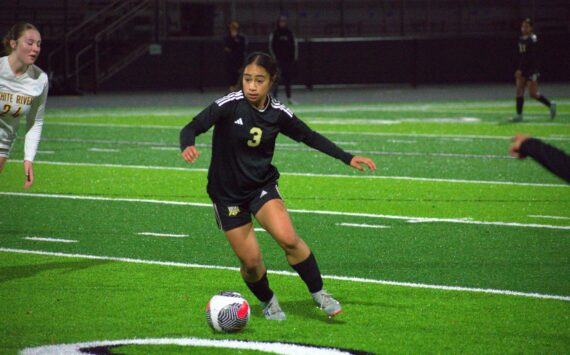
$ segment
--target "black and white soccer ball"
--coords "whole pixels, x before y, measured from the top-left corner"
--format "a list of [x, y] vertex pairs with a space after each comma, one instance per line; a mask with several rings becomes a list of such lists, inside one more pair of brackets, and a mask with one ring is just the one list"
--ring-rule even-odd
[[240, 294], [236, 292], [221, 292], [211, 298], [206, 307], [206, 318], [209, 325], [213, 330], [220, 332], [238, 332], [244, 329], [246, 326], [250, 317], [250, 307], [246, 299]]

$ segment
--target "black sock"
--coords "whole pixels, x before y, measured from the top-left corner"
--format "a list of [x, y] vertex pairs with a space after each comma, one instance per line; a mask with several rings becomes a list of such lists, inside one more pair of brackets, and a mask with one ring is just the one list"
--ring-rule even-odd
[[548, 107], [550, 107], [551, 103], [546, 97], [541, 94], [536, 99], [536, 100], [542, 103]]
[[268, 280], [267, 276], [267, 272], [265, 272], [261, 279], [255, 282], [251, 283], [245, 280], [244, 280], [247, 286], [254, 295], [262, 302], [266, 303], [270, 301], [274, 294], [272, 290], [270, 289]]
[[307, 259], [295, 265], [290, 266], [299, 274], [302, 279], [306, 284], [310, 292], [314, 293], [322, 290], [323, 286], [322, 275], [321, 277], [320, 271], [313, 253], [311, 253]]
[[523, 110], [524, 98], [525, 97], [517, 97], [516, 100], [516, 110], [517, 114], [521, 115]]

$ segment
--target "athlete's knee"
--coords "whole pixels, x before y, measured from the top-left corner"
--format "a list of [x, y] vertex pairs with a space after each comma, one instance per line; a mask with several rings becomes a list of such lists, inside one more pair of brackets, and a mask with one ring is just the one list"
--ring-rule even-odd
[[530, 96], [535, 99], [537, 99], [541, 96], [540, 95], [537, 91], [533, 91], [529, 92]]
[[256, 276], [260, 274], [263, 268], [263, 264], [262, 260], [261, 255], [253, 255], [243, 258], [241, 258], [242, 272], [243, 272], [249, 276]]
[[295, 233], [290, 233], [292, 234], [284, 235], [278, 237], [279, 243], [282, 249], [287, 253], [293, 252], [294, 251], [298, 249], [302, 243], [302, 242], [299, 236]]

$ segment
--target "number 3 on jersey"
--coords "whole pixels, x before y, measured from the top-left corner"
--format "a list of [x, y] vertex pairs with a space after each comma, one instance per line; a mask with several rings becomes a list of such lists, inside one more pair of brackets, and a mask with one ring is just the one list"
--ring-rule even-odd
[[247, 145], [250, 147], [256, 147], [260, 145], [261, 141], [262, 134], [262, 130], [261, 129], [257, 127], [253, 127], [250, 131], [250, 135], [251, 133], [253, 135], [252, 139], [247, 141]]

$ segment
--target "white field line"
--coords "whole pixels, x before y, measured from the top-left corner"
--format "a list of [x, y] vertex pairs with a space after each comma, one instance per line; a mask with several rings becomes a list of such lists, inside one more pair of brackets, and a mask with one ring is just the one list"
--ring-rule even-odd
[[[418, 156], [423, 157], [427, 156], [440, 157], [453, 157], [468, 158], [491, 159], [516, 159], [508, 155], [478, 154], [448, 153], [434, 152], [407, 152], [381, 151], [353, 150], [351, 149], [346, 151], [348, 152], [358, 154], [380, 155], [397, 156]], [[49, 138], [45, 141], [71, 142], [88, 143], [96, 143], [115, 144], [153, 146], [151, 149], [159, 149], [159, 147], [164, 147], [164, 150], [177, 150], [178, 148], [171, 146], [167, 146], [161, 145], [155, 142], [127, 141], [97, 140], [83, 139]], [[307, 148], [299, 144], [281, 143], [275, 144], [280, 147], [281, 150], [288, 151], [315, 152], [315, 150], [311, 148]], [[119, 150], [115, 149], [91, 148], [90, 151], [105, 152], [119, 152]], [[211, 144], [196, 144], [196, 146], [211, 149]]]
[[[343, 131], [332, 131], [320, 130], [319, 133], [327, 135], [338, 135], [361, 136], [372, 136], [395, 137], [403, 137], [426, 138], [439, 138], [441, 139], [446, 138], [479, 139], [502, 140], [510, 141], [513, 136], [502, 136], [480, 135], [464, 135], [442, 134], [424, 134], [420, 133], [416, 134], [412, 133], [399, 133], [377, 132], [365, 132]], [[547, 136], [545, 137], [537, 137], [553, 141], [570, 141], [570, 137]]]
[[[360, 283], [379, 284], [404, 287], [432, 289], [449, 291], [470, 292], [535, 298], [544, 299], [550, 299], [566, 301], [570, 301], [570, 296], [555, 295], [523, 292], [507, 290], [479, 288], [473, 288], [457, 286], [438, 285], [418, 283], [371, 279], [355, 277], [332, 275], [323, 275], [323, 279], [328, 279]], [[105, 256], [82, 254], [72, 254], [32, 250], [28, 250], [5, 248], [0, 248], [0, 252], [41, 255], [99, 260], [106, 260], [142, 264], [156, 265], [189, 268], [212, 269], [222, 270], [239, 271], [240, 269], [236, 267], [221, 266], [215, 265], [206, 265], [190, 263], [172, 262], [158, 261], [128, 258]], [[268, 270], [269, 273], [280, 275], [298, 277], [297, 273], [279, 270]]]
[[56, 238], [36, 237], [25, 237], [22, 239], [33, 241], [56, 242], [54, 243], [75, 243], [79, 242], [77, 240], [61, 239]]
[[382, 225], [361, 224], [353, 223], [347, 223], [344, 222], [340, 223], [336, 223], [337, 226], [351, 227], [366, 228], [373, 228], [380, 229], [387, 228], [391, 228], [390, 226]]
[[[60, 344], [36, 346], [23, 349], [19, 354], [26, 355], [48, 355], [52, 354], [81, 355], [95, 349], [134, 345], [140, 345], [144, 346], [153, 345], [173, 345], [193, 348], [200, 347], [228, 349], [234, 349], [241, 354], [241, 350], [255, 350], [263, 353], [285, 355], [343, 355], [350, 354], [345, 350], [327, 347], [319, 347], [308, 345], [294, 344], [278, 342], [269, 342], [238, 340], [220, 339], [184, 338], [154, 338], [134, 339], [90, 341], [88, 342], [69, 344]], [[192, 349], [188, 349], [185, 353], [193, 353]], [[215, 353], [212, 350], [207, 353]]]
[[257, 232], [268, 232], [263, 228], [254, 228], [254, 231]]
[[92, 152], [104, 152], [115, 153], [120, 151], [117, 149], [99, 148], [94, 147], [94, 148], [87, 149]]
[[[288, 211], [292, 213], [343, 216], [403, 220], [412, 223], [431, 223], [435, 222], [444, 223], [473, 224], [471, 225], [489, 225], [528, 228], [539, 228], [565, 230], [570, 230], [570, 226], [567, 226], [527, 223], [493, 221], [479, 221], [468, 218], [442, 218], [420, 217], [366, 213], [361, 213], [334, 211], [318, 210], [289, 209]], [[205, 203], [174, 201], [127, 198], [115, 198], [95, 196], [68, 195], [58, 194], [25, 193], [15, 192], [0, 192], [0, 195], [26, 197], [64, 199], [79, 200], [105, 201], [127, 202], [186, 206], [203, 207], [211, 208], [211, 204]]]
[[[297, 176], [314, 177], [337, 178], [366, 179], [378, 179], [399, 180], [420, 181], [433, 182], [456, 183], [484, 184], [499, 185], [523, 186], [542, 187], [557, 187], [568, 188], [570, 185], [560, 184], [514, 182], [506, 181], [470, 180], [452, 179], [397, 176], [363, 175], [324, 174], [314, 173], [280, 172], [281, 176]], [[208, 172], [207, 168], [194, 168], [172, 167], [158, 166], [136, 165], [108, 164], [88, 163], [66, 162], [42, 161], [34, 161], [38, 164], [65, 166], [102, 167], [128, 169], [144, 169], [153, 170], [176, 171], [199, 172]], [[22, 160], [9, 160], [8, 163], [22, 163]]]
[[173, 234], [163, 233], [143, 232], [139, 232], [141, 233], [137, 233], [137, 235], [148, 236], [168, 237], [173, 238], [185, 238], [189, 237], [189, 235], [183, 234]]
[[528, 215], [528, 217], [538, 218], [555, 219], [566, 220], [570, 220], [570, 217], [561, 216], [557, 216], [541, 215]]
[[[324, 117], [319, 119], [313, 118], [304, 119], [305, 123], [319, 125], [389, 125], [398, 124], [406, 122], [411, 123], [415, 122], [434, 123], [476, 123], [480, 125], [497, 125], [497, 122], [478, 122], [481, 120], [474, 118], [461, 121], [461, 119], [455, 118], [412, 118], [384, 119], [380, 118], [376, 119], [354, 118], [328, 118]], [[81, 127], [97, 127], [120, 128], [147, 129], [164, 129], [181, 130], [182, 126], [154, 125], [142, 125], [111, 123], [93, 123], [71, 122], [48, 122], [47, 125]], [[524, 126], [569, 126], [568, 124], [553, 122], [541, 122], [525, 122]], [[563, 137], [557, 137], [562, 140], [570, 140], [568, 136]], [[363, 132], [353, 132], [360, 135]]]
[[399, 143], [414, 144], [418, 142], [415, 140], [408, 140], [392, 139], [388, 139], [387, 142], [394, 143]]
[[37, 153], [40, 154], [55, 154], [55, 151], [51, 150], [37, 150]]

